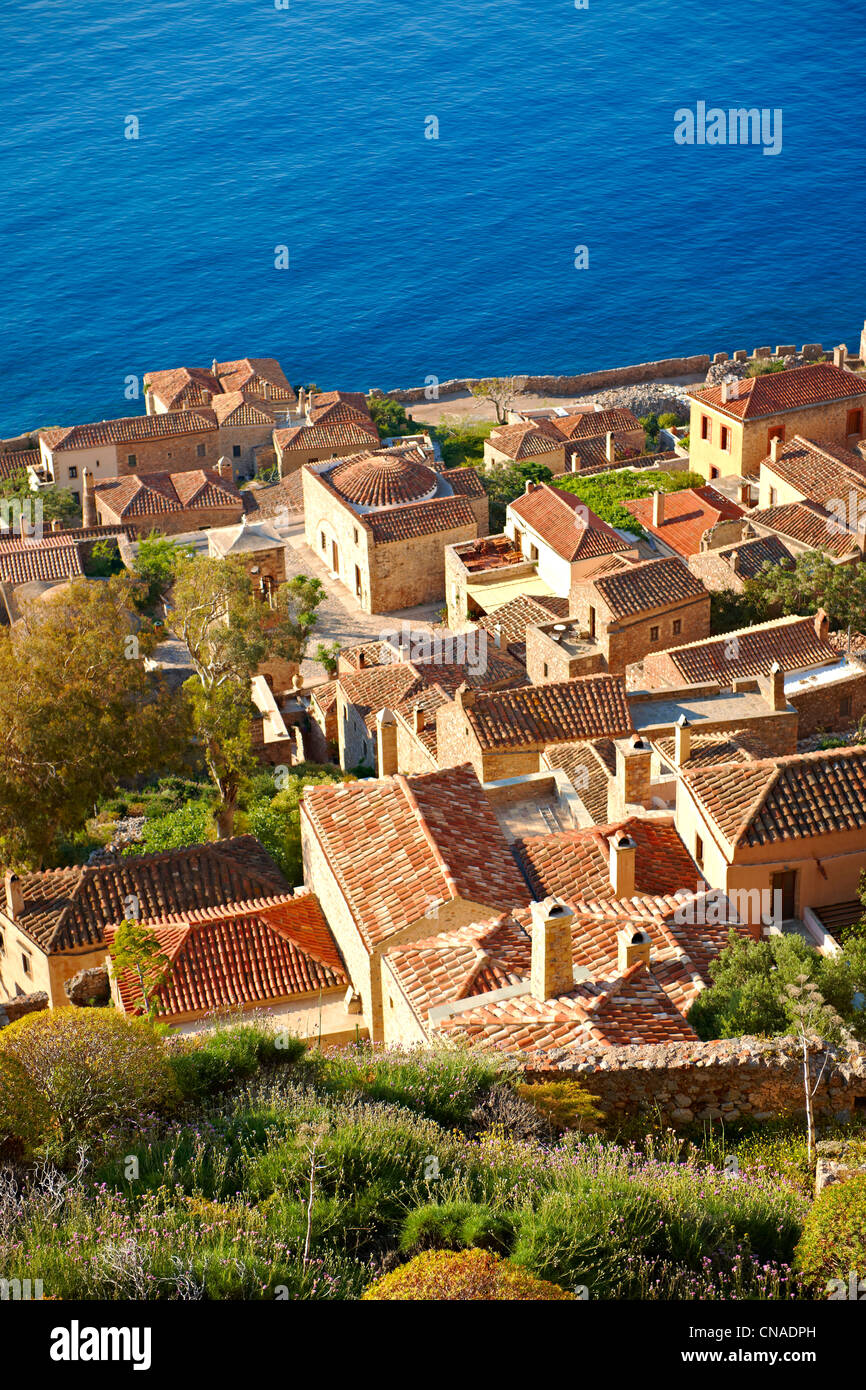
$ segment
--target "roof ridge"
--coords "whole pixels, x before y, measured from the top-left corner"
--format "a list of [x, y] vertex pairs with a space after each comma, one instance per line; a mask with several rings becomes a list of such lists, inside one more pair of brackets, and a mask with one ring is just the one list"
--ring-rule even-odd
[[[405, 774], [398, 773], [394, 779], [401, 789], [433, 854], [434, 859], [441, 871], [453, 900], [460, 896], [458, 888], [451, 869], [445, 860], [432, 834], [416, 797]], [[433, 773], [429, 776], [438, 777], [440, 773]]]

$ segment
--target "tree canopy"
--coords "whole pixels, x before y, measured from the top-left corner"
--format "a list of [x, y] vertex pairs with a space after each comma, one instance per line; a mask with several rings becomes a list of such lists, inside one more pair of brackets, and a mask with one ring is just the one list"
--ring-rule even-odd
[[0, 753], [0, 848], [6, 861], [36, 868], [46, 863], [59, 837], [73, 835], [84, 826], [100, 796], [111, 795], [122, 781], [179, 764], [186, 749], [189, 729], [186, 703], [172, 699], [161, 678], [145, 669], [145, 659], [156, 639], [132, 610], [132, 583], [123, 575], [98, 583], [77, 579], [52, 596], [26, 604], [21, 622], [0, 632], [0, 703], [4, 716]]

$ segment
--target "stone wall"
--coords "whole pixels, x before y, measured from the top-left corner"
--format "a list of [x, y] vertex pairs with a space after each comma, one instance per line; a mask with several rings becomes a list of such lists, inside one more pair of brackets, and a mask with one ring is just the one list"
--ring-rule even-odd
[[[706, 353], [692, 356], [673, 358], [573, 375], [521, 375], [517, 378], [523, 391], [530, 393], [567, 396], [585, 394], [592, 391], [662, 379], [669, 376], [705, 373], [710, 367], [710, 358]], [[429, 399], [426, 386], [382, 391], [377, 389], [367, 393], [372, 396], [386, 396], [402, 402], [422, 402]], [[463, 378], [440, 382], [437, 387], [439, 396], [446, 396], [469, 390], [483, 378]]]
[[[580, 1078], [610, 1119], [627, 1119], [640, 1113], [657, 1115], [676, 1128], [707, 1120], [733, 1121], [744, 1117], [761, 1122], [782, 1114], [798, 1114], [804, 1110], [802, 1055], [795, 1039], [743, 1037], [724, 1041], [627, 1046], [578, 1052], [565, 1049], [522, 1057], [531, 1076], [549, 1079]], [[866, 1108], [866, 1057], [862, 1054], [836, 1054], [829, 1048], [829, 1060], [814, 1098], [815, 1114], [844, 1118]], [[827, 1053], [816, 1047], [812, 1065], [816, 1079]]]
[[788, 702], [797, 709], [799, 716], [799, 737], [803, 738], [820, 731], [834, 731], [846, 729], [853, 723], [857, 723], [866, 711], [866, 671], [860, 670], [839, 681], [791, 693]]
[[19, 995], [13, 998], [0, 1001], [0, 1028], [7, 1026], [28, 1014], [49, 1009], [49, 1001], [47, 993], [41, 991], [26, 995]]

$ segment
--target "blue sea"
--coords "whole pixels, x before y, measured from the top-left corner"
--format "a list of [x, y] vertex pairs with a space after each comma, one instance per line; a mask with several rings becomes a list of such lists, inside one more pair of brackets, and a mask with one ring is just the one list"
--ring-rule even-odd
[[[0, 349], [0, 436], [47, 423], [67, 424], [143, 410], [126, 384], [147, 370], [249, 355], [276, 355], [292, 381], [365, 390], [488, 372], [571, 372], [668, 355], [790, 342], [857, 343], [866, 308], [865, 0], [769, 0], [737, 5], [699, 0], [591, 0], [583, 10], [569, 0], [287, 0], [121, 2], [21, 0], [0, 16], [4, 76], [0, 234], [4, 313]], [[784, 147], [775, 157], [754, 146], [676, 145], [674, 112], [706, 105], [782, 109]], [[588, 267], [575, 268], [577, 245], [587, 247]]]

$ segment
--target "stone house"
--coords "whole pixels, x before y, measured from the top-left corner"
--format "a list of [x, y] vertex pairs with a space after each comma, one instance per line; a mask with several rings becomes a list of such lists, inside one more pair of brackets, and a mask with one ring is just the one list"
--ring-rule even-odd
[[591, 575], [614, 554], [621, 559], [639, 559], [636, 546], [599, 518], [574, 494], [547, 484], [528, 483], [524, 494], [509, 505], [506, 512], [505, 534], [519, 549], [524, 558], [535, 565], [538, 577], [546, 584], [550, 594], [569, 596], [573, 584]]
[[765, 566], [778, 567], [791, 567], [794, 562], [793, 550], [780, 536], [769, 532], [765, 535], [756, 535], [736, 543], [702, 551], [686, 559], [690, 570], [709, 592], [729, 591], [743, 593], [746, 581], [755, 579]]
[[813, 501], [795, 501], [750, 511], [748, 519], [749, 529], [759, 536], [776, 538], [794, 558], [808, 551], [819, 551], [833, 563], [859, 563], [862, 558], [862, 531], [859, 536], [841, 528], [827, 510]]
[[0, 622], [15, 623], [21, 616], [24, 603], [38, 599], [58, 585], [83, 576], [94, 546], [98, 542], [112, 542], [116, 545], [121, 537], [133, 535], [131, 528], [124, 525], [112, 525], [62, 529], [56, 526], [39, 537], [28, 534], [0, 538]]
[[50, 428], [39, 433], [39, 442], [42, 464], [37, 480], [43, 485], [53, 484], [69, 490], [81, 501], [85, 469], [98, 481], [131, 475], [194, 470], [215, 466], [220, 458], [219, 433], [216, 416], [210, 408], [152, 416], [136, 416], [65, 428]]
[[210, 368], [180, 368], [146, 373], [144, 379], [146, 410], [149, 415], [209, 407], [218, 396], [239, 393], [267, 407], [287, 412], [296, 402], [296, 396], [277, 361], [269, 358], [247, 358], [223, 363], [213, 360]]
[[[101, 525], [129, 526], [137, 537], [147, 536], [153, 529], [167, 535], [240, 523], [244, 513], [243, 497], [233, 483], [224, 476], [218, 464], [218, 469], [203, 469], [180, 473], [151, 473], [143, 477], [133, 476], [104, 481], [94, 488], [94, 504]], [[84, 483], [86, 489], [93, 475], [86, 473]]]
[[230, 462], [232, 477], [254, 475], [261, 460], [265, 460], [272, 453], [272, 437], [274, 429], [274, 410], [271, 404], [240, 390], [214, 396], [212, 407], [218, 424], [220, 455]]
[[68, 1004], [64, 984], [81, 970], [106, 963], [106, 928], [136, 915], [143, 921], [160, 919], [164, 914], [187, 914], [204, 909], [287, 895], [291, 890], [279, 870], [254, 837], [244, 836], [152, 855], [125, 858], [116, 863], [71, 867], [19, 875], [6, 873], [5, 898], [0, 905], [0, 988], [7, 996], [45, 991], [53, 1008]]
[[866, 747], [854, 747], [774, 758], [695, 766], [689, 759], [677, 769], [676, 824], [680, 835], [709, 883], [727, 894], [756, 893], [749, 920], [803, 918], [808, 911], [857, 900], [861, 875], [866, 867]]
[[307, 399], [301, 391], [297, 420], [289, 419], [286, 426], [274, 432], [273, 443], [281, 478], [308, 464], [354, 455], [365, 451], [376, 451], [381, 447], [378, 429], [371, 418], [366, 398], [359, 393], [339, 392], [311, 393]]
[[708, 480], [733, 475], [757, 479], [762, 461], [768, 456], [773, 438], [792, 440], [796, 435], [849, 447], [864, 435], [864, 410], [866, 406], [866, 378], [845, 369], [841, 359], [835, 363], [817, 363], [741, 380], [734, 380], [691, 392], [689, 466]]
[[604, 450], [605, 457], [612, 462], [617, 452], [621, 458], [639, 455], [644, 446], [645, 433], [638, 419], [628, 409], [616, 408], [607, 410], [569, 413], [563, 407], [523, 413], [511, 412], [510, 422], [493, 430], [484, 444], [484, 465], [486, 469], [511, 462], [538, 462], [549, 468], [554, 475], [574, 470], [574, 460], [582, 457], [580, 444], [593, 441]]
[[473, 770], [465, 766], [411, 778], [399, 776], [305, 789], [301, 802], [301, 833], [306, 883], [318, 898], [363, 1007], [364, 1016], [374, 1042], [394, 1035], [386, 1015], [393, 1011], [382, 989], [382, 960], [385, 952], [396, 945], [458, 929], [482, 918], [528, 904], [531, 896]]
[[537, 772], [546, 746], [558, 742], [623, 736], [634, 731], [621, 676], [600, 674], [563, 682], [519, 687], [500, 691], [457, 689], [454, 700], [436, 710], [438, 762], [443, 767], [471, 762], [479, 778], [485, 782]]
[[385, 613], [428, 603], [443, 597], [445, 590], [445, 546], [475, 538], [487, 530], [489, 504], [475, 469], [467, 468], [439, 472], [430, 466], [417, 445], [357, 454], [340, 461], [305, 465], [302, 471], [306, 543], [368, 613]]
[[[710, 632], [710, 596], [700, 581], [679, 558], [661, 558], [622, 566], [589, 579], [573, 582], [569, 608], [570, 617], [578, 620], [590, 639], [600, 646], [608, 671], [624, 674], [627, 666], [655, 651], [708, 637]], [[531, 679], [537, 679], [526, 664]]]

